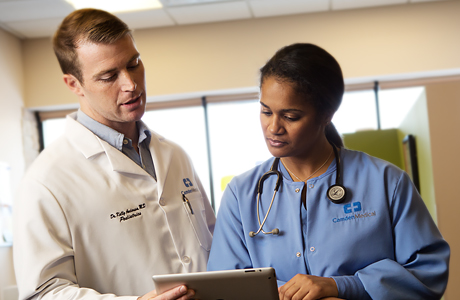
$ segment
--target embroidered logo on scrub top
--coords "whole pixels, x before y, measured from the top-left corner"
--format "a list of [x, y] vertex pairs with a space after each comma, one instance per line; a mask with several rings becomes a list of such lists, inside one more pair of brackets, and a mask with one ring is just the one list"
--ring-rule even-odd
[[[346, 214], [354, 212], [357, 212], [362, 210], [361, 206], [361, 202], [355, 202], [348, 204], [344, 205], [344, 211]], [[352, 207], [353, 205], [353, 210], [352, 210], [351, 206]]]
[[140, 210], [144, 209], [146, 206], [145, 202], [144, 204], [140, 204], [136, 207], [127, 209], [126, 210], [113, 213], [110, 214], [110, 219], [116, 219], [118, 218], [120, 223], [121, 222], [126, 221], [133, 218], [141, 216], [142, 214]]
[[361, 202], [352, 202], [354, 203], [350, 203], [343, 206], [344, 213], [347, 214], [343, 217], [332, 218], [333, 223], [338, 223], [346, 221], [354, 220], [358, 220], [364, 218], [373, 217], [377, 216], [375, 211], [371, 212], [366, 212], [362, 213], [362, 207]]

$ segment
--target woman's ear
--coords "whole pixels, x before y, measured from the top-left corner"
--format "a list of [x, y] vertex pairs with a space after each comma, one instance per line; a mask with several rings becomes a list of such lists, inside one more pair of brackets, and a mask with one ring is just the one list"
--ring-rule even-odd
[[332, 121], [332, 119], [334, 115], [335, 114], [329, 114], [331, 115], [326, 115], [324, 119], [325, 122], [325, 126], [329, 125]]
[[63, 79], [68, 88], [75, 94], [78, 96], [83, 96], [82, 86], [79, 80], [74, 76], [70, 74], [64, 74], [63, 77]]

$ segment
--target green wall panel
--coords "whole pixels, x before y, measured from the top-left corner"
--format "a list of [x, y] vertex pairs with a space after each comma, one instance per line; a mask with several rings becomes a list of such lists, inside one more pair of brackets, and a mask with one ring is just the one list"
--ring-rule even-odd
[[397, 129], [389, 129], [385, 130], [377, 130], [361, 131], [349, 134], [344, 134], [343, 137], [345, 147], [349, 149], [362, 151], [371, 155], [388, 161], [402, 169], [404, 169], [401, 153], [401, 144]]

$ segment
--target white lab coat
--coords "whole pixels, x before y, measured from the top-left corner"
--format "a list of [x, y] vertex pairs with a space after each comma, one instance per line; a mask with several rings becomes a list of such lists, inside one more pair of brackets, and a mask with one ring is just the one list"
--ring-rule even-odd
[[[29, 169], [22, 183], [15, 206], [14, 227], [14, 264], [21, 299], [32, 299], [40, 296], [44, 299], [111, 299], [120, 296], [132, 296], [125, 299], [134, 299], [154, 289], [151, 275], [158, 274], [205, 271], [211, 243], [215, 217], [205, 193], [188, 157], [180, 147], [153, 132], [150, 147], [158, 182], [124, 154], [96, 136], [75, 120], [75, 113], [67, 117], [66, 134], [44, 150]], [[182, 192], [190, 200], [193, 212], [183, 203]]]

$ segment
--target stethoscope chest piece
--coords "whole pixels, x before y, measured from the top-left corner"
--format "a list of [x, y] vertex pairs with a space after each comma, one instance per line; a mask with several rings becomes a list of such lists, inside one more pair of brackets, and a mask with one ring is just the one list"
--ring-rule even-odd
[[327, 196], [332, 202], [337, 204], [341, 203], [345, 200], [346, 194], [346, 190], [343, 186], [339, 184], [335, 184], [335, 185], [330, 186], [327, 191]]

